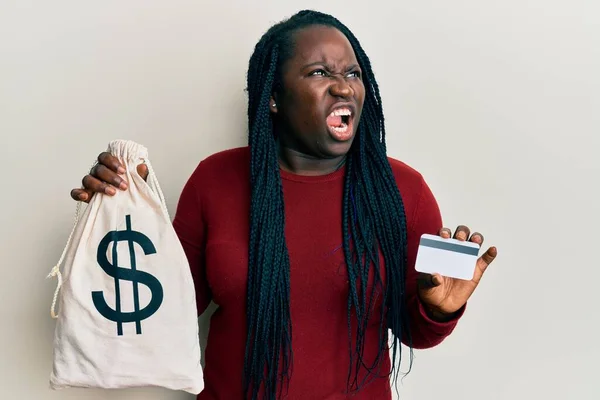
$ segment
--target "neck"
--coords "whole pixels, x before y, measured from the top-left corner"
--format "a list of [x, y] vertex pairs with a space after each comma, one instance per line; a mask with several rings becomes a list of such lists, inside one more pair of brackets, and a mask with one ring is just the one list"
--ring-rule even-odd
[[311, 176], [324, 175], [334, 172], [344, 165], [346, 159], [346, 155], [329, 158], [319, 158], [282, 146], [279, 152], [279, 164], [281, 169], [299, 175]]

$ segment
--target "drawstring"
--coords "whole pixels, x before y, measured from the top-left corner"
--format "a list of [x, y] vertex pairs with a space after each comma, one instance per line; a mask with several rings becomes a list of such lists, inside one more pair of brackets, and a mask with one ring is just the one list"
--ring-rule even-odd
[[[51, 307], [50, 312], [52, 318], [57, 320], [58, 315], [55, 311], [58, 295], [63, 283], [62, 275], [60, 271], [60, 267], [63, 262], [70, 244], [81, 215], [81, 211], [82, 201], [77, 201], [76, 209], [72, 229], [62, 253], [57, 264], [52, 268], [51, 272], [47, 275], [46, 279], [57, 277], [57, 286], [55, 290]], [[90, 174], [94, 167], [98, 164], [98, 160], [95, 160], [90, 168]]]
[[67, 251], [80, 218], [82, 202], [78, 200], [75, 214], [72, 230], [58, 262], [52, 269], [46, 278], [57, 277], [58, 283], [54, 294], [50, 312], [53, 319], [59, 318], [55, 311], [57, 301], [59, 292], [63, 282], [62, 275], [60, 271], [60, 266], [64, 260]]
[[147, 165], [149, 173], [148, 177], [149, 185], [154, 192], [159, 196], [162, 210], [169, 221], [170, 221], [170, 216], [166, 204], [165, 198], [159, 183], [157, 177], [151, 164], [150, 160], [146, 159], [143, 161]]

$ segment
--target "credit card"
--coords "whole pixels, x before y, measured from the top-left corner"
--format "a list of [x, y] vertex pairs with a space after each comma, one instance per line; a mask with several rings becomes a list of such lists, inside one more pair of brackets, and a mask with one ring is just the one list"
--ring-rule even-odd
[[480, 246], [476, 243], [454, 239], [445, 239], [435, 235], [427, 234], [423, 234], [420, 240], [417, 255], [415, 267], [416, 271], [431, 274], [437, 273], [443, 276], [466, 280], [471, 280], [474, 274]]

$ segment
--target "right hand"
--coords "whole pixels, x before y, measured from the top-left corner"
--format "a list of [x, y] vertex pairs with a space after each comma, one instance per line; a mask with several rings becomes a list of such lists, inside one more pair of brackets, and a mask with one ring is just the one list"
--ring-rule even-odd
[[[115, 195], [118, 189], [123, 190], [127, 190], [127, 183], [120, 175], [125, 174], [125, 167], [118, 159], [107, 152], [102, 152], [98, 157], [98, 164], [92, 168], [89, 174], [84, 176], [82, 180], [82, 188], [72, 189], [71, 196], [74, 200], [81, 201], [88, 203], [91, 199], [94, 193], [103, 193], [111, 196]], [[137, 166], [138, 173], [145, 181], [148, 175], [148, 168], [144, 163]]]

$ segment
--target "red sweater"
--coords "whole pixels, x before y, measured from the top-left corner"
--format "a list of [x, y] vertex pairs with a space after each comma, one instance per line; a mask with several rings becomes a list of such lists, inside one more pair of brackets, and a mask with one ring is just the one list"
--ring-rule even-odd
[[[243, 399], [243, 367], [246, 333], [245, 307], [247, 274], [250, 190], [249, 177], [249, 149], [245, 147], [221, 152], [211, 156], [200, 163], [185, 186], [178, 204], [174, 225], [189, 260], [196, 288], [198, 314], [202, 313], [212, 299], [219, 307], [212, 317], [205, 357], [205, 389], [197, 397], [202, 400]], [[342, 243], [341, 224], [344, 168], [325, 176], [300, 176], [281, 170], [284, 194], [286, 226], [285, 231], [291, 266], [291, 309], [294, 363], [288, 395], [289, 400], [325, 399], [332, 400], [351, 398], [345, 394], [349, 361], [347, 314], [347, 275], [342, 251], [335, 251]], [[440, 212], [434, 196], [419, 173], [400, 161], [389, 159], [403, 199], [407, 218], [409, 263], [407, 278], [407, 290], [413, 336], [413, 348], [426, 348], [435, 346], [451, 333], [464, 310], [451, 322], [439, 323], [428, 318], [418, 297], [414, 264], [420, 236], [424, 233], [437, 234], [442, 226]], [[386, 377], [372, 382], [352, 398], [358, 400], [391, 399], [390, 383]], [[372, 360], [378, 348], [378, 322], [366, 334], [365, 357]], [[382, 376], [390, 369], [390, 359], [386, 356]]]

